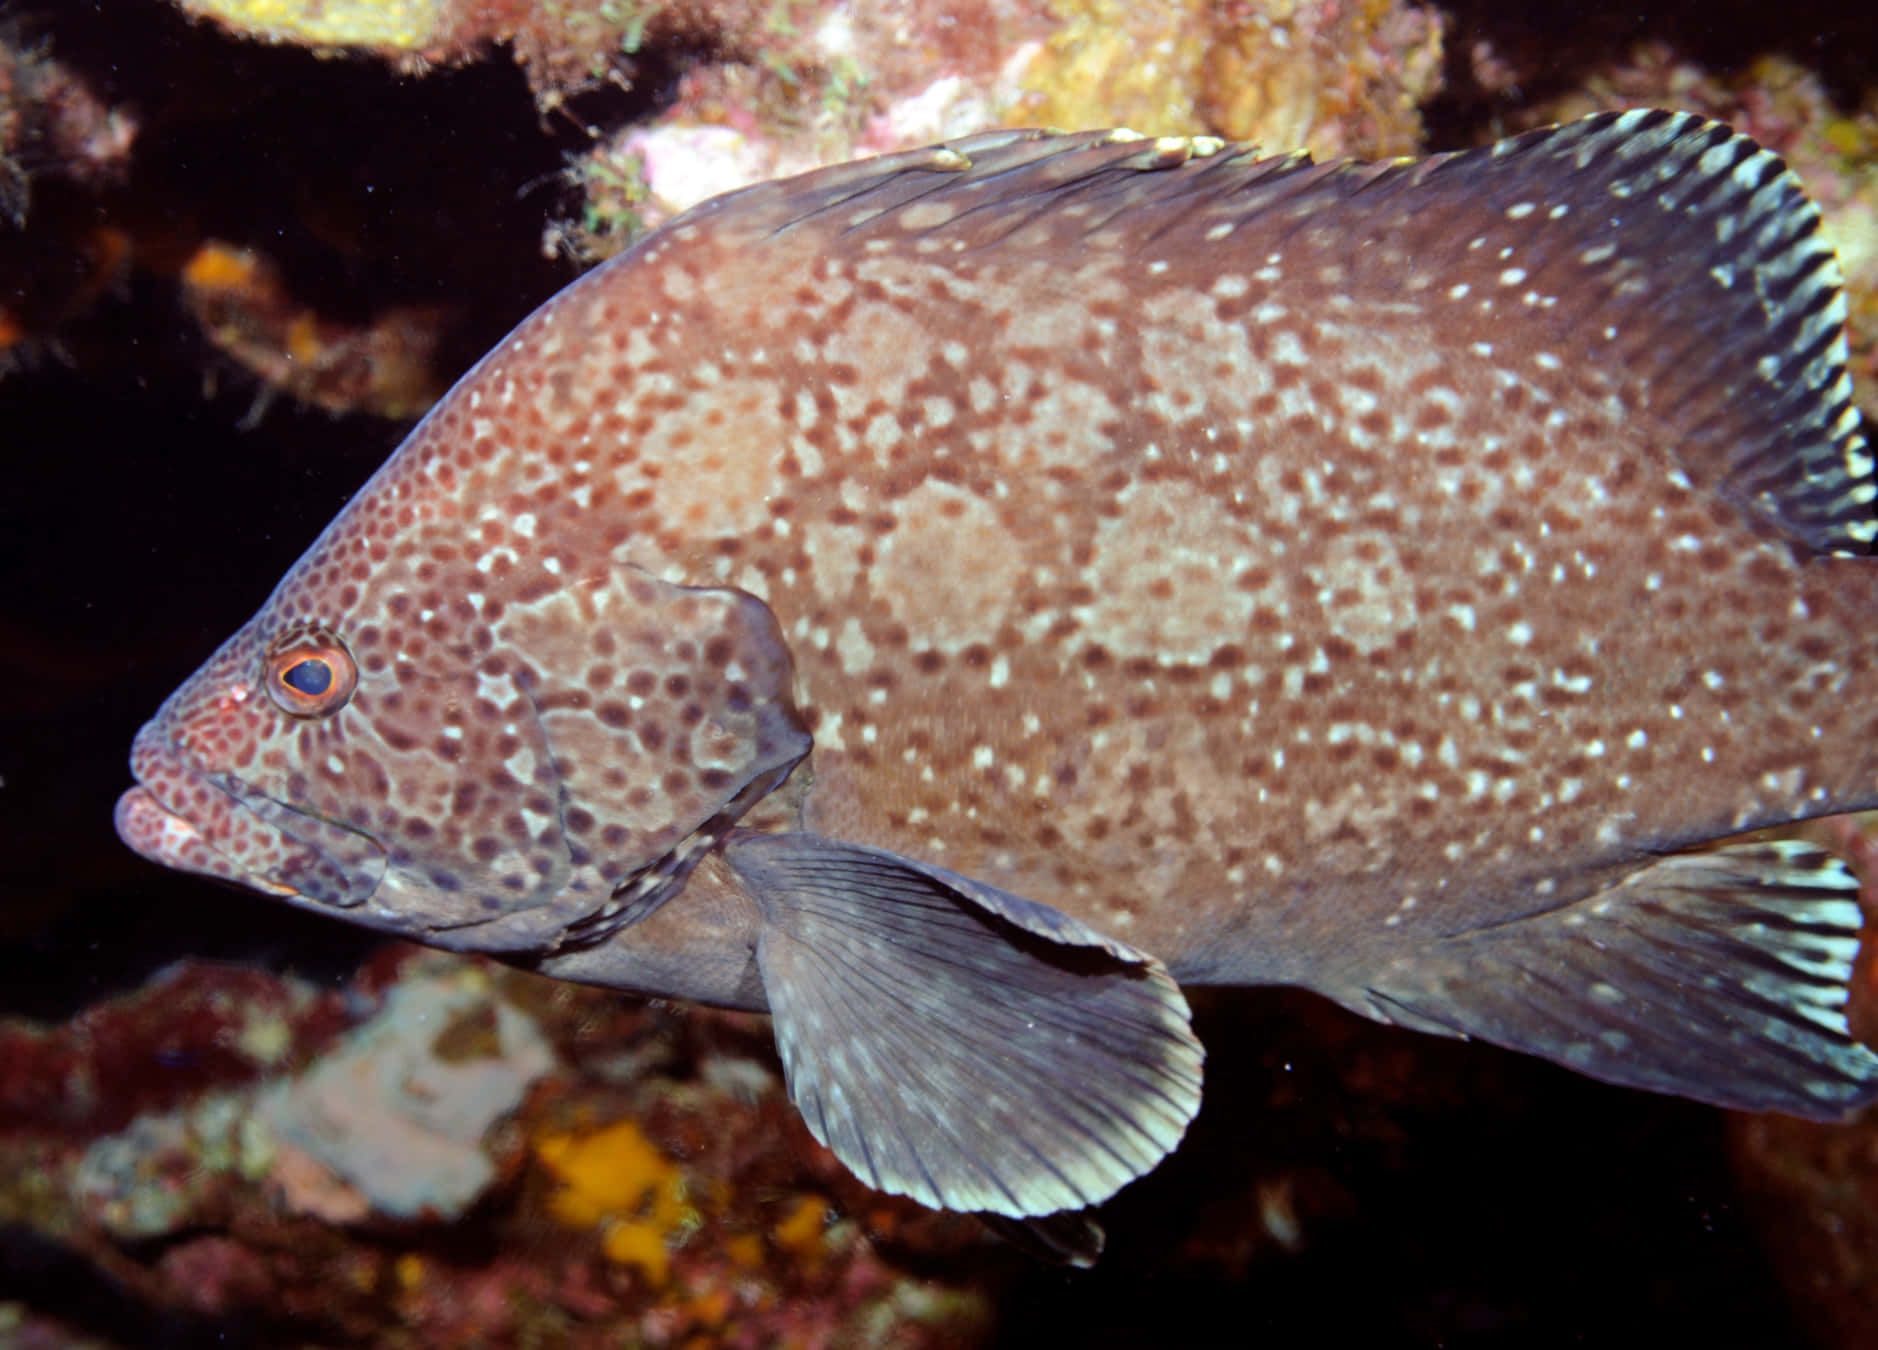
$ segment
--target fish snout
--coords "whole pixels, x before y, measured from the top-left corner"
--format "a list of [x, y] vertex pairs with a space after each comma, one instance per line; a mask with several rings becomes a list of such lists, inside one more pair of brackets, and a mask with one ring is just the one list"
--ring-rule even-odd
[[139, 731], [132, 748], [131, 767], [138, 784], [121, 795], [113, 816], [119, 836], [132, 850], [159, 864], [228, 881], [269, 894], [347, 908], [365, 901], [377, 889], [385, 868], [385, 849], [369, 836], [305, 812], [255, 787], [200, 769], [154, 720]]
[[137, 854], [159, 864], [283, 894], [292, 894], [287, 888], [276, 886], [241, 870], [229, 859], [216, 851], [192, 822], [164, 806], [148, 788], [140, 785], [125, 791], [118, 800], [113, 817], [119, 838]]

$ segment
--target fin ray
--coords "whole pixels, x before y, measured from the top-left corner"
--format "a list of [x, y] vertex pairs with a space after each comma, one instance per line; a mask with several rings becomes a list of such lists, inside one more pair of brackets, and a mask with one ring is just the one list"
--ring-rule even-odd
[[1853, 877], [1840, 860], [1814, 844], [1774, 840], [1659, 858], [1595, 895], [1558, 910], [1452, 937], [1399, 959], [1367, 986], [1373, 1013], [1421, 1029], [1477, 1037], [1551, 1059], [1605, 1080], [1750, 1110], [1778, 1110], [1815, 1119], [1836, 1119], [1878, 1097], [1878, 1054], [1852, 1037], [1845, 1010], [1861, 920]]
[[764, 912], [757, 955], [791, 1094], [816, 1137], [868, 1184], [937, 1208], [987, 1212], [1018, 1219], [1095, 1205], [1150, 1168], [1176, 1145], [1198, 1107], [1200, 1056], [1178, 988], [1158, 964], [1064, 915], [926, 863], [805, 833], [733, 838], [724, 855]]

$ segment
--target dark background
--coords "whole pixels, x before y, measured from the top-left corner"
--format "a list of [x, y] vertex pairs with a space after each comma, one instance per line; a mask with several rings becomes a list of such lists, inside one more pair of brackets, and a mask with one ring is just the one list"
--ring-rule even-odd
[[[1719, 1113], [1604, 1088], [1497, 1052], [1359, 1028], [1300, 995], [1256, 993], [1202, 999], [1210, 1095], [1194, 1139], [1172, 1164], [1110, 1209], [1111, 1253], [1094, 1277], [1040, 1270], [1006, 1302], [1006, 1342], [1276, 1344], [1366, 1334], [1383, 1344], [1622, 1345], [1658, 1340], [1770, 1346], [1806, 1343], [1734, 1181]], [[96, 306], [0, 372], [0, 1012], [57, 1020], [185, 955], [251, 962], [336, 981], [373, 945], [364, 933], [145, 864], [117, 842], [110, 823], [135, 728], [257, 604], [403, 433], [402, 425], [269, 402], [255, 419], [258, 383], [208, 346], [168, 277], [139, 268]], [[655, 64], [637, 92], [591, 98], [574, 118], [544, 118], [505, 57], [411, 82], [375, 63], [234, 43], [150, 0], [30, 7], [0, 18], [50, 42], [108, 101], [136, 107], [142, 127], [129, 180], [99, 193], [36, 180], [34, 220], [119, 220], [141, 239], [217, 237], [261, 248], [323, 314], [364, 316], [393, 303], [443, 303], [453, 310], [444, 369], [462, 369], [574, 272], [540, 251], [543, 220], [569, 204], [556, 174], [584, 140], [576, 120], [617, 122], [654, 108], [665, 90]], [[1558, 7], [1582, 12], [1550, 21], [1472, 0], [1450, 5], [1451, 90], [1427, 111], [1434, 149], [1472, 143], [1516, 100], [1567, 87], [1648, 36], [1724, 71], [1780, 49], [1819, 69], [1848, 107], [1878, 78], [1878, 6], [1750, 3]], [[1261, 1173], [1288, 1159], [1333, 1218], [1299, 1255], [1235, 1265], [1209, 1200], [1246, 1184], [1256, 1157]], [[0, 1241], [0, 1298], [28, 1298], [121, 1335], [135, 1322], [88, 1271]], [[1335, 1070], [1337, 1047], [1355, 1036], [1443, 1086], [1421, 1105], [1391, 1105], [1385, 1130]], [[1482, 36], [1512, 55], [1546, 52], [1532, 86], [1491, 95], [1470, 84], [1461, 57]], [[44, 283], [43, 269], [74, 265], [56, 246], [0, 226], [0, 300]], [[1334, 1094], [1336, 1110], [1272, 1113], [1273, 1101]], [[1189, 1269], [1168, 1254], [1198, 1230], [1210, 1246]], [[356, 209], [339, 227], [309, 206], [333, 200]]]

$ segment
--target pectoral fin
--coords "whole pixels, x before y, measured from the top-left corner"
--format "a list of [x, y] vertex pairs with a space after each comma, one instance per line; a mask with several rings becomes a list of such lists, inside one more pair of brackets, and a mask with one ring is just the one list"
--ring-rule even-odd
[[734, 838], [724, 854], [764, 912], [757, 957], [792, 1098], [816, 1137], [869, 1185], [938, 1208], [1025, 1217], [1094, 1205], [1149, 1170], [1176, 1146], [1199, 1105], [1201, 1050], [1189, 1027], [1186, 1001], [1161, 964], [1054, 910], [900, 855], [803, 833]]
[[1368, 997], [1375, 1015], [1420, 1029], [1473, 1036], [1551, 1059], [1603, 1080], [1749, 1110], [1777, 1110], [1809, 1118], [1836, 1119], [1878, 1097], [1878, 1056], [1851, 1036], [1845, 1010], [1861, 924], [1856, 878], [1832, 853], [1800, 840], [1740, 844], [1660, 859], [1573, 906], [1446, 939], [1405, 956], [1370, 982]]

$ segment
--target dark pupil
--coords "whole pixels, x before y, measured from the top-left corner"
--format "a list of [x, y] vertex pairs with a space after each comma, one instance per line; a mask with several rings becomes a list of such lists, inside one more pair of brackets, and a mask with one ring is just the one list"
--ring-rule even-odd
[[281, 677], [286, 685], [301, 694], [310, 697], [319, 697], [331, 688], [333, 680], [332, 671], [324, 659], [309, 658], [298, 662], [284, 671]]

